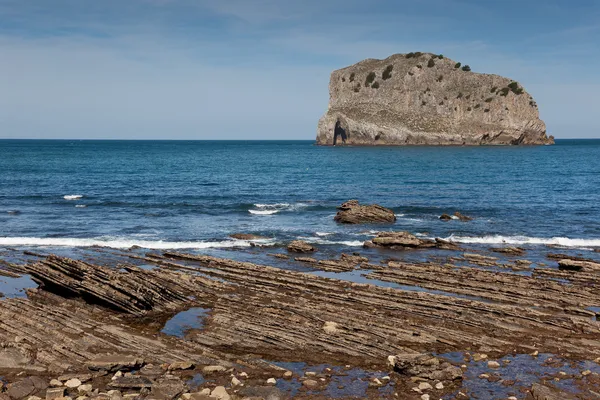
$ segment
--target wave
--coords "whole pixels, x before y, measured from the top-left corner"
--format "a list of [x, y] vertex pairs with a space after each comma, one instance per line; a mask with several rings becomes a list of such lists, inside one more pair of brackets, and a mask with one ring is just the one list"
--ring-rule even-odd
[[279, 212], [279, 210], [249, 210], [249, 213], [256, 215], [271, 215], [275, 214]]
[[316, 232], [315, 234], [320, 237], [322, 237], [329, 236], [335, 234], [332, 232]]
[[351, 241], [353, 240], [345, 241], [333, 241], [325, 239], [318, 237], [299, 237], [296, 239], [301, 240], [314, 244], [331, 245], [343, 245], [351, 247], [362, 247], [365, 241]]
[[96, 246], [120, 249], [126, 249], [135, 246], [148, 249], [197, 249], [220, 248], [251, 247], [252, 245], [249, 241], [239, 240], [213, 241], [184, 241], [180, 242], [160, 241], [139, 240], [112, 238], [42, 238], [32, 237], [0, 237], [0, 246], [39, 246], [62, 247], [89, 247]]
[[495, 235], [479, 237], [470, 237], [456, 236], [452, 235], [446, 239], [449, 240], [460, 243], [483, 244], [503, 244], [520, 245], [524, 244], [543, 245], [555, 245], [567, 247], [600, 247], [600, 239], [590, 239], [559, 237], [545, 238], [521, 236], [507, 236]]
[[282, 211], [296, 211], [296, 210], [308, 207], [308, 204], [302, 203], [297, 203], [293, 204], [287, 203], [280, 203], [266, 204], [258, 203], [252, 205], [257, 209], [251, 209], [247, 211], [250, 213], [256, 215], [272, 215], [278, 213]]
[[70, 200], [77, 200], [83, 198], [83, 195], [66, 195], [62, 197], [66, 200], [72, 201]]
[[74, 206], [77, 208], [85, 208], [88, 206], [86, 205], [79, 204]]

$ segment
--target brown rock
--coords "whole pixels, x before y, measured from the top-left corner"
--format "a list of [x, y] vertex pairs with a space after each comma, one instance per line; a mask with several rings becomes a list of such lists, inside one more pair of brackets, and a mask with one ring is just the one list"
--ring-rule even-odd
[[46, 394], [46, 400], [50, 400], [59, 399], [64, 397], [65, 387], [59, 387], [57, 388], [51, 388], [47, 389]]
[[124, 389], [136, 389], [149, 388], [153, 387], [152, 381], [146, 377], [140, 376], [134, 375], [136, 376], [122, 376], [117, 378], [109, 383], [109, 386], [113, 388]]
[[439, 219], [444, 221], [448, 221], [452, 220], [452, 217], [450, 215], [446, 214], [442, 214], [439, 218]]
[[590, 271], [600, 271], [600, 263], [589, 261], [580, 261], [569, 259], [565, 259], [558, 261], [560, 271], [561, 270], [580, 271], [592, 272]]
[[562, 391], [553, 387], [545, 386], [537, 383], [533, 383], [532, 387], [530, 392], [534, 400], [571, 400], [577, 399], [577, 397], [567, 392]]
[[462, 379], [463, 375], [463, 371], [458, 367], [454, 366], [449, 363], [430, 354], [408, 353], [410, 354], [402, 354], [388, 357], [388, 363], [393, 367], [395, 371], [406, 376], [416, 376], [432, 380], [447, 381]]
[[151, 397], [153, 398], [170, 400], [176, 398], [180, 395], [185, 391], [186, 387], [182, 380], [176, 377], [171, 378], [160, 378], [152, 385], [151, 392]]
[[295, 240], [288, 244], [287, 249], [289, 252], [302, 253], [306, 253], [315, 252], [317, 249], [311, 245], [303, 241], [299, 240]]
[[47, 388], [48, 384], [45, 379], [36, 376], [32, 376], [19, 381], [8, 385], [6, 393], [10, 398], [15, 399], [21, 399], [36, 393]]
[[312, 390], [316, 389], [319, 385], [318, 381], [311, 379], [307, 379], [302, 382], [303, 386], [310, 390]]
[[262, 236], [251, 234], [239, 233], [235, 233], [230, 235], [231, 238], [241, 240], [258, 240], [267, 239], [267, 238]]
[[502, 247], [500, 248], [490, 248], [490, 251], [498, 253], [508, 254], [509, 255], [520, 256], [525, 254], [525, 250], [521, 248], [517, 247]]
[[473, 220], [473, 218], [468, 216], [464, 215], [457, 211], [457, 212], [454, 213], [454, 216], [458, 218], [460, 221], [464, 221], [464, 222]]
[[396, 217], [393, 211], [375, 204], [371, 205], [360, 205], [358, 200], [351, 200], [344, 203], [338, 208], [338, 212], [334, 218], [335, 221], [341, 223], [353, 224], [370, 223], [392, 223], [396, 221]]
[[396, 250], [415, 249], [431, 248], [436, 247], [441, 249], [454, 250], [460, 250], [459, 246], [452, 242], [437, 238], [435, 241], [428, 239], [421, 239], [408, 232], [379, 232], [376, 237], [364, 243], [364, 246], [368, 248], [384, 248]]
[[100, 356], [87, 362], [87, 367], [93, 371], [101, 371], [114, 372], [124, 370], [129, 370], [141, 367], [145, 364], [144, 360], [139, 357], [131, 355], [121, 355], [118, 354], [114, 355], [106, 355]]

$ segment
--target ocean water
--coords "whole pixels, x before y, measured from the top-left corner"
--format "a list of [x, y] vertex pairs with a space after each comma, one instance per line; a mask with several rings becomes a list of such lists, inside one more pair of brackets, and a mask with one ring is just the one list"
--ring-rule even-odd
[[[459, 242], [490, 245], [505, 243], [533, 246], [556, 244], [578, 249], [600, 246], [600, 140], [558, 140], [555, 146], [527, 147], [317, 147], [310, 141], [82, 141], [0, 140], [0, 248], [104, 246], [124, 249], [134, 245], [157, 249], [197, 249], [246, 247], [250, 243], [229, 238], [230, 234], [239, 232], [263, 235], [269, 238], [263, 244], [276, 246], [296, 238], [346, 249], [359, 248], [364, 240], [380, 229], [406, 230], [423, 236], [451, 238]], [[336, 224], [333, 220], [338, 205], [351, 198], [366, 203], [377, 203], [393, 209], [399, 218], [395, 224], [380, 226], [350, 226]], [[439, 215], [459, 211], [474, 218], [472, 222], [440, 221]]]

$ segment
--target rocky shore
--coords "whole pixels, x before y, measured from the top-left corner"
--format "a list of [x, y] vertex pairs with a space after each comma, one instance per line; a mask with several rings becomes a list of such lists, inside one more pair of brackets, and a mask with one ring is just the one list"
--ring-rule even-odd
[[[600, 301], [598, 264], [597, 260], [549, 252], [547, 265], [532, 266], [524, 249], [505, 247], [484, 252], [465, 249], [449, 241], [418, 238], [409, 232], [382, 231], [365, 243], [365, 249], [382, 254], [377, 260], [360, 253], [340, 253], [336, 258], [305, 242], [293, 242], [272, 260], [282, 263], [276, 266], [184, 252], [110, 251], [96, 249], [96, 260], [32, 253], [6, 252], [15, 256], [0, 263], [0, 274], [10, 279], [29, 275], [39, 286], [28, 290], [25, 297], [0, 297], [0, 399], [185, 399], [383, 398], [422, 399], [458, 399], [481, 398], [481, 390], [489, 390], [490, 398], [543, 399], [591, 398], [600, 391], [600, 324], [596, 318]], [[197, 309], [201, 314], [174, 334], [165, 328]], [[429, 261], [415, 262], [403, 259], [404, 255], [421, 251], [436, 251]], [[522, 369], [544, 371], [542, 375], [525, 379]], [[363, 281], [353, 281], [347, 276], [364, 277]], [[435, 261], [440, 250], [446, 258]]]

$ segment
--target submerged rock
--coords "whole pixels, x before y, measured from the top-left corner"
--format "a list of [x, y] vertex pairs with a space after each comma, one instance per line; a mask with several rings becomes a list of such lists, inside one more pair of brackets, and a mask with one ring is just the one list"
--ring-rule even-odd
[[308, 243], [300, 240], [295, 240], [288, 244], [287, 249], [288, 251], [298, 253], [306, 253], [315, 252], [317, 249]]
[[391, 223], [396, 221], [396, 217], [393, 211], [375, 204], [371, 205], [362, 205], [356, 200], [351, 200], [342, 204], [338, 209], [339, 210], [334, 218], [335, 221], [341, 223], [353, 224], [370, 223]]
[[554, 144], [553, 136], [547, 137], [545, 123], [540, 119], [536, 102], [519, 83], [501, 76], [471, 72], [469, 67], [447, 58], [429, 53], [394, 54], [385, 60], [367, 59], [356, 64], [333, 72], [329, 84], [330, 100], [328, 110], [318, 123], [317, 145], [489, 145]]
[[267, 238], [262, 236], [251, 234], [239, 233], [235, 233], [230, 235], [231, 238], [241, 240], [258, 240], [267, 239]]

